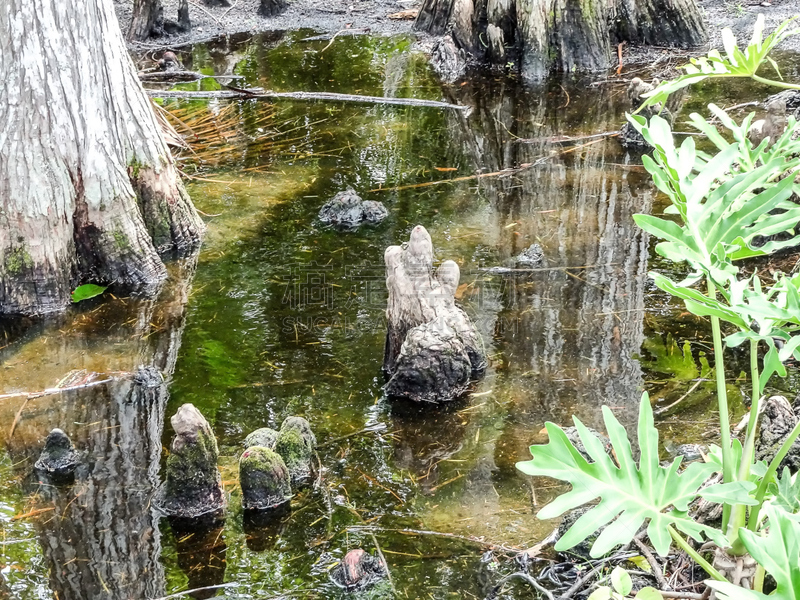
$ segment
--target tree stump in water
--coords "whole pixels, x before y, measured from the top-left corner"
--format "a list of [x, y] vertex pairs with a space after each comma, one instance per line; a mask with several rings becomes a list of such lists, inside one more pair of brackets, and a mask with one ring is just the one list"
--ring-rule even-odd
[[49, 474], [55, 477], [67, 477], [72, 474], [79, 461], [79, 456], [73, 446], [72, 442], [65, 432], [57, 428], [51, 431], [46, 438], [45, 447], [35, 465], [35, 469], [41, 472]]
[[459, 266], [453, 261], [444, 261], [434, 275], [433, 266], [433, 250], [430, 236], [423, 226], [413, 228], [407, 248], [392, 245], [385, 251], [386, 279], [389, 296], [387, 310], [388, 327], [383, 366], [385, 374], [390, 377], [386, 387], [387, 394], [419, 401], [439, 402], [452, 400], [465, 391], [470, 379], [481, 377], [487, 364], [480, 336], [466, 313], [454, 304], [460, 275]]
[[613, 66], [617, 44], [624, 42], [652, 45], [689, 47], [701, 45], [705, 40], [705, 28], [695, 0], [590, 0], [518, 0], [486, 3], [478, 0], [424, 0], [415, 24], [416, 29], [435, 35], [442, 35], [449, 32], [457, 46], [479, 61], [487, 61], [502, 66], [513, 62], [527, 79], [540, 79], [552, 71], [572, 72], [576, 70], [597, 71]]
[[184, 404], [170, 420], [176, 435], [172, 442], [171, 451], [167, 461], [165, 493], [162, 504], [163, 510], [170, 516], [189, 518], [195, 518], [222, 510], [226, 504], [221, 484], [221, 477], [217, 467], [218, 451], [217, 443], [210, 426], [201, 413], [191, 404]]
[[274, 508], [287, 502], [292, 497], [289, 472], [281, 456], [267, 448], [259, 446], [253, 446], [244, 451], [239, 462], [239, 475], [243, 498], [243, 509], [248, 510], [264, 510]]

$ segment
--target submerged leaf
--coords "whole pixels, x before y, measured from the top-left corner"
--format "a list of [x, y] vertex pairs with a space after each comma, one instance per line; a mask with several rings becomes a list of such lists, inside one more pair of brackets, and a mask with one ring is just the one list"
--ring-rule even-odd
[[101, 286], [93, 284], [85, 284], [80, 286], [79, 286], [73, 291], [71, 296], [74, 303], [76, 303], [95, 297], [104, 293], [108, 286]]

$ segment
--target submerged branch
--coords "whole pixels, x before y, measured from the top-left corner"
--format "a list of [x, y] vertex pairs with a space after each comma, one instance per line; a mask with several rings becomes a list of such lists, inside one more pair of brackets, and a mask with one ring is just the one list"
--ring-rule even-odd
[[160, 98], [209, 99], [281, 99], [311, 101], [315, 100], [366, 103], [385, 105], [416, 106], [465, 110], [470, 107], [438, 101], [413, 98], [397, 98], [323, 92], [276, 92], [258, 88], [236, 89], [232, 88], [227, 90], [211, 91], [188, 91], [172, 90], [166, 91], [150, 89], [145, 89], [149, 96]]

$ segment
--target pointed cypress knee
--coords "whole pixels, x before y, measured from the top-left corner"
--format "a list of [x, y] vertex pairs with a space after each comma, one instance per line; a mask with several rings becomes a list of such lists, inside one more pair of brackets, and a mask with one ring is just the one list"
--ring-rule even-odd
[[171, 452], [167, 460], [166, 481], [161, 507], [170, 516], [186, 518], [194, 518], [224, 510], [226, 502], [222, 488], [220, 474], [217, 468], [218, 452], [217, 443], [210, 426], [201, 413], [191, 404], [184, 404], [170, 420], [176, 434], [171, 447]]

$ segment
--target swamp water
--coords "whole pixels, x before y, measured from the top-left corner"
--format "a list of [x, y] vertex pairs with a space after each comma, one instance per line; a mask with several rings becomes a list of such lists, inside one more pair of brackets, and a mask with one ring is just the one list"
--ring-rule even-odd
[[[247, 83], [278, 91], [323, 91], [445, 100], [470, 107], [469, 111], [343, 103], [170, 100], [163, 105], [184, 120], [204, 146], [180, 158], [191, 195], [209, 226], [199, 259], [170, 265], [171, 279], [155, 302], [109, 294], [80, 304], [56, 320], [5, 319], [0, 329], [0, 598], [151, 599], [198, 587], [195, 598], [327, 598], [342, 595], [327, 574], [349, 549], [382, 547], [398, 598], [482, 598], [513, 564], [484, 557], [484, 541], [512, 553], [544, 538], [556, 526], [532, 516], [558, 489], [552, 481], [529, 479], [514, 469], [533, 443], [542, 443], [545, 420], [568, 425], [572, 414], [601, 431], [600, 405], [609, 404], [623, 423], [633, 423], [641, 391], [646, 388], [660, 407], [676, 401], [709, 372], [710, 343], [704, 323], [686, 315], [646, 281], [647, 268], [662, 267], [631, 215], [662, 208], [637, 157], [626, 153], [614, 138], [561, 139], [617, 130], [624, 117], [624, 84], [553, 83], [528, 90], [508, 80], [486, 80], [443, 90], [407, 38], [338, 37], [328, 48], [328, 40], [301, 41], [312, 33], [258, 36], [199, 45], [181, 57], [189, 69], [242, 75]], [[483, 334], [492, 366], [467, 398], [444, 408], [391, 404], [382, 395], [385, 289], [382, 259], [385, 246], [403, 242], [417, 223], [429, 229], [438, 259], [456, 259], [462, 270], [458, 297]], [[324, 492], [308, 488], [294, 497], [291, 513], [259, 522], [243, 518], [236, 478], [242, 438], [257, 427], [277, 427], [289, 414], [308, 418], [318, 438]], [[172, 434], [168, 419], [186, 401], [195, 404], [211, 423], [219, 442], [223, 480], [231, 499], [224, 524], [193, 530], [159, 517], [152, 503]], [[379, 226], [346, 233], [322, 227], [314, 219], [322, 203], [347, 186], [386, 205], [391, 216]], [[710, 380], [659, 419], [663, 439], [669, 445], [715, 439]], [[55, 426], [66, 430], [85, 457], [72, 487], [42, 486], [31, 472], [47, 432]], [[124, 379], [66, 392], [29, 397], [12, 394], [49, 389], [69, 375], [78, 383], [86, 372], [126, 372], [151, 364], [167, 375], [164, 385], [144, 389]], [[484, 269], [504, 264], [534, 242], [542, 245], [544, 267], [531, 272], [493, 273]], [[530, 598], [530, 590], [509, 585], [506, 593]], [[734, 412], [742, 412], [738, 386], [732, 385]], [[450, 533], [467, 539], [423, 534], [419, 531]], [[384, 587], [370, 595], [392, 597]]]

